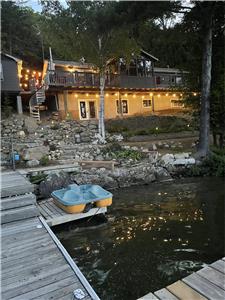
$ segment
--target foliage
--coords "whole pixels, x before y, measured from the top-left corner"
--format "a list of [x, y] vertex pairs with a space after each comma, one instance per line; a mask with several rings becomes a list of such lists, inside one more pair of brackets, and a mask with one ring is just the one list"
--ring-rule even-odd
[[50, 162], [48, 155], [44, 155], [40, 160], [40, 165], [45, 166], [49, 164]]
[[39, 30], [39, 23], [42, 19], [41, 15], [37, 13], [34, 13], [32, 9], [22, 7], [18, 5], [13, 1], [1, 1], [1, 29], [2, 33], [1, 37], [2, 45], [2, 51], [9, 54], [13, 55], [19, 58], [24, 60], [25, 64], [41, 66], [42, 58], [41, 34]]
[[136, 117], [131, 117], [124, 119], [114, 120], [110, 120], [106, 122], [106, 128], [109, 133], [120, 133], [127, 137], [138, 135], [149, 135], [154, 134], [180, 132], [187, 131], [191, 131], [195, 129], [194, 124], [188, 124], [191, 123], [187, 119], [179, 117], [169, 116], [134, 116]]
[[195, 165], [191, 167], [186, 171], [185, 175], [188, 176], [212, 176], [225, 177], [225, 149], [213, 148], [209, 156], [204, 160], [202, 162], [200, 165]]
[[143, 153], [137, 150], [130, 149], [126, 149], [122, 148], [120, 144], [116, 143], [114, 143], [104, 148], [103, 153], [108, 155], [112, 158], [117, 159], [131, 159], [135, 161], [139, 161], [140, 160], [144, 157]]
[[30, 182], [33, 184], [38, 184], [47, 178], [48, 175], [41, 172], [38, 172], [38, 174], [30, 177]]

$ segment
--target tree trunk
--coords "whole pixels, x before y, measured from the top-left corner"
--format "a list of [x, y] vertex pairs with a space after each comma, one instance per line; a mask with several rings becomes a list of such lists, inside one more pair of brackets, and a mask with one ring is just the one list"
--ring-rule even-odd
[[201, 99], [200, 110], [201, 108], [200, 117], [200, 125], [199, 142], [197, 156], [201, 158], [205, 158], [209, 153], [210, 133], [210, 94], [211, 76], [212, 54], [212, 7], [210, 10], [208, 6], [208, 19], [205, 15], [205, 28], [203, 48], [202, 69], [202, 80], [201, 95]]
[[99, 112], [99, 132], [104, 142], [105, 140], [105, 132], [104, 115], [104, 96], [105, 80], [105, 76], [104, 72], [101, 72], [100, 75], [100, 95]]

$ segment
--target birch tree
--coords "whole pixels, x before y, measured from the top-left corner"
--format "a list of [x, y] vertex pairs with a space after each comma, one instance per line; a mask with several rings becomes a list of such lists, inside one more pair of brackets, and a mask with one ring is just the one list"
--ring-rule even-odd
[[[68, 54], [67, 59], [79, 60], [83, 56], [86, 62], [91, 63], [96, 66], [99, 76], [99, 133], [104, 141], [105, 139], [104, 112], [104, 95], [106, 84], [106, 74], [112, 59], [116, 60], [123, 56], [128, 63], [132, 56], [138, 54], [140, 50], [134, 38], [129, 35], [129, 28], [125, 25], [118, 27], [114, 20], [112, 23], [112, 16], [114, 12], [113, 7], [109, 2], [96, 2], [86, 1], [82, 2], [70, 1], [67, 8], [57, 6], [57, 12], [49, 14], [49, 10], [45, 8], [45, 13], [48, 17], [43, 29], [49, 42], [54, 50], [55, 47], [59, 53], [59, 48], [63, 52]], [[46, 5], [50, 5], [49, 0]], [[54, 7], [54, 2], [52, 7]]]

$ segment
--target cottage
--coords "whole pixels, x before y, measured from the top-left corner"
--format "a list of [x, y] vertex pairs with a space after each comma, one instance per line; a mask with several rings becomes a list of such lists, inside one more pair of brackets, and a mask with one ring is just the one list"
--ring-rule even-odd
[[[142, 50], [141, 54], [131, 60], [128, 66], [123, 58], [116, 61], [112, 60], [109, 64], [106, 76], [105, 91], [105, 117], [106, 119], [136, 115], [151, 114], [157, 112], [166, 110], [183, 109], [182, 95], [181, 90], [184, 83], [184, 77], [185, 73], [177, 69], [165, 68], [155, 68], [154, 65], [159, 59]], [[45, 60], [43, 70], [43, 76], [45, 84], [45, 94], [46, 98], [45, 102], [47, 106], [52, 112], [57, 111], [61, 118], [69, 118], [81, 120], [98, 119], [99, 97], [99, 74], [97, 68], [92, 64], [87, 63], [82, 60], [78, 62], [71, 61], [51, 60]]]
[[[20, 77], [22, 66], [22, 60], [21, 60], [10, 55], [1, 53], [0, 75], [1, 79], [1, 92], [2, 106], [4, 105], [5, 101], [11, 102], [9, 103], [16, 108], [16, 102], [20, 113], [21, 111], [21, 99], [19, 95], [21, 90], [20, 85]], [[19, 103], [19, 108], [18, 106]]]

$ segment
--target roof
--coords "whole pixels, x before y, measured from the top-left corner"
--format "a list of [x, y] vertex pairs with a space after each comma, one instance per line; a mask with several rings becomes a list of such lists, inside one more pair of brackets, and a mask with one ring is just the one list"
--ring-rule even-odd
[[1, 55], [5, 56], [13, 60], [18, 63], [19, 62], [23, 61], [22, 60], [13, 56], [9, 55], [10, 54], [1, 53]]
[[141, 53], [155, 61], [159, 61], [159, 59], [149, 53], [144, 50], [141, 50]]
[[166, 68], [154, 67], [154, 72], [157, 73], [189, 73], [186, 71], [184, 71], [180, 69], [174, 68]]
[[71, 67], [69, 66], [73, 67], [86, 68], [95, 67], [93, 66], [95, 65], [86, 63], [71, 61], [55, 60], [53, 60], [53, 63], [57, 66], [64, 66]]

